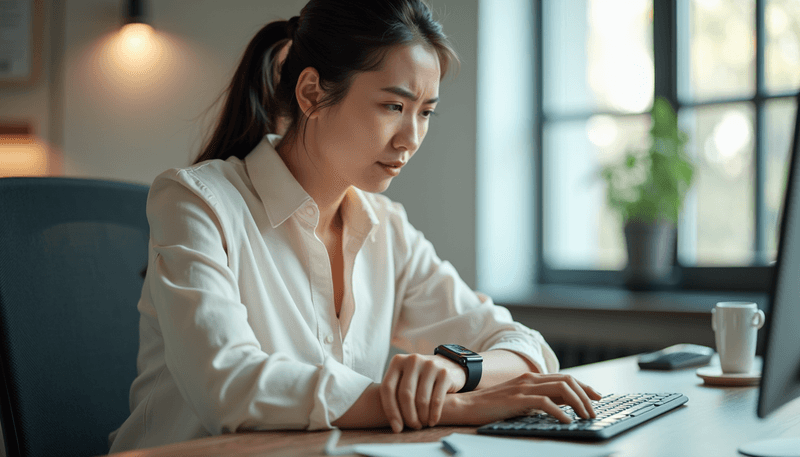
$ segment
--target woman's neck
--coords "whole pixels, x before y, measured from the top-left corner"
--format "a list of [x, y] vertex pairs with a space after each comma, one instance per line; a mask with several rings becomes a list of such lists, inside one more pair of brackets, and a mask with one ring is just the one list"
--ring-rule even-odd
[[[300, 140], [289, 143], [282, 142], [278, 146], [278, 153], [293, 176], [318, 206], [320, 212], [319, 223], [316, 231], [318, 235], [324, 235], [341, 229], [342, 225], [340, 210], [347, 191], [350, 186], [342, 180], [325, 173], [325, 168], [311, 159], [316, 156], [309, 152]], [[310, 140], [307, 144], [313, 144]]]

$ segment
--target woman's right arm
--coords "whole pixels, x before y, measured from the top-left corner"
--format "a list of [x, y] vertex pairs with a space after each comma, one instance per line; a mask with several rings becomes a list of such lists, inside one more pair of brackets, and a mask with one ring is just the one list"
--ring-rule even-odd
[[226, 215], [226, 204], [199, 177], [187, 170], [168, 172], [156, 179], [151, 188], [147, 209], [151, 230], [151, 254], [146, 289], [151, 298], [153, 315], [146, 316], [163, 339], [163, 354], [168, 370], [184, 400], [209, 432], [216, 434], [244, 429], [322, 429], [331, 427], [330, 421], [342, 415], [373, 381], [329, 357], [317, 363], [306, 363], [293, 357], [290, 350], [267, 353], [263, 350], [248, 319], [248, 310], [238, 284], [238, 278], [228, 264], [227, 250], [238, 248], [223, 226], [234, 223], [236, 214]]

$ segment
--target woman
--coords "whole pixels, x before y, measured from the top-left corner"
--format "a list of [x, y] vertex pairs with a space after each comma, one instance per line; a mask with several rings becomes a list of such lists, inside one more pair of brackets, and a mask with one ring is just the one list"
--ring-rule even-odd
[[[165, 171], [152, 183], [147, 210], [151, 233], [148, 270], [141, 298], [139, 373], [131, 388], [131, 416], [111, 437], [113, 452], [241, 430], [392, 426], [393, 431], [443, 424], [481, 424], [540, 408], [569, 423], [557, 403], [569, 404], [583, 417], [593, 416], [590, 399], [600, 399], [598, 392], [566, 375], [557, 374], [558, 360], [539, 334], [513, 321], [508, 311], [469, 289], [449, 263], [440, 261], [429, 242], [411, 226], [402, 207], [377, 194], [385, 190], [419, 148], [439, 99], [439, 81], [457, 58], [422, 0], [311, 0], [296, 18], [267, 24], [251, 41], [234, 76], [216, 129], [193, 167]], [[447, 342], [480, 352], [483, 360], [465, 368], [434, 350]], [[392, 344], [408, 352], [386, 362]], [[272, 69], [282, 50], [286, 53], [279, 74]], [[280, 127], [284, 136], [271, 135]]]

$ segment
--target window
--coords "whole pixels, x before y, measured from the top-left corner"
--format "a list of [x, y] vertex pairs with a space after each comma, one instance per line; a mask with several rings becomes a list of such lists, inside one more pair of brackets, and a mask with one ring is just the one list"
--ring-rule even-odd
[[649, 124], [648, 112], [656, 95], [667, 97], [677, 111], [681, 128], [691, 136], [687, 147], [697, 166], [693, 188], [686, 200], [678, 228], [677, 263], [683, 270], [683, 288], [717, 288], [766, 289], [777, 250], [777, 228], [786, 180], [788, 156], [796, 107], [793, 97], [800, 88], [800, 0], [541, 0], [537, 6], [539, 55], [537, 115], [539, 136], [540, 228], [539, 269], [542, 282], [621, 284], [626, 258], [621, 219], [605, 203], [605, 188], [597, 173], [602, 164], [617, 160], [629, 148], [646, 147]]

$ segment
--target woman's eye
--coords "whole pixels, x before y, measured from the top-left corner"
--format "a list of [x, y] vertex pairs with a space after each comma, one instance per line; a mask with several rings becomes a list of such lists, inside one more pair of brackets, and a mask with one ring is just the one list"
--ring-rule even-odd
[[423, 111], [422, 115], [426, 118], [429, 118], [435, 114], [434, 110], [425, 110], [427, 111]]
[[402, 105], [396, 104], [387, 104], [389, 105], [385, 105], [388, 110], [391, 111], [402, 112]]

